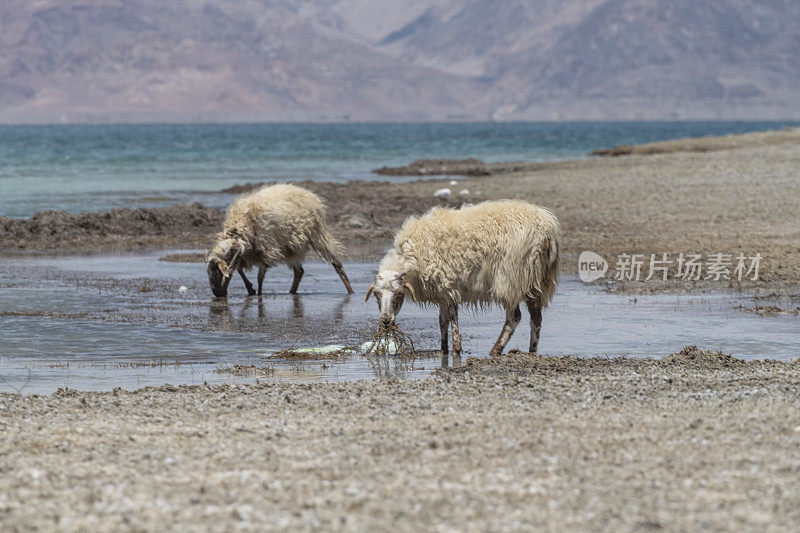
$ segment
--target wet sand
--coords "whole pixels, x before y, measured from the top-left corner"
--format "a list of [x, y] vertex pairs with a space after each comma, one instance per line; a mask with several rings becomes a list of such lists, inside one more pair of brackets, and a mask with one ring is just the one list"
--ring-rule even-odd
[[49, 396], [0, 395], [0, 517], [4, 530], [292, 530], [594, 530], [793, 530], [800, 519], [798, 469], [800, 446], [800, 366], [795, 363], [737, 361], [721, 354], [691, 350], [662, 360], [588, 360], [533, 357], [519, 352], [494, 360], [470, 361], [463, 367], [422, 381], [384, 380], [338, 384], [164, 387], [104, 393], [65, 391]]

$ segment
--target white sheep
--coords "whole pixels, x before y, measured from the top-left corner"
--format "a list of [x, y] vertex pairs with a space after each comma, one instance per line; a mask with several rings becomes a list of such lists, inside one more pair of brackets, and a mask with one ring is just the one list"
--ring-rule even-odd
[[305, 189], [289, 184], [267, 185], [239, 198], [228, 208], [223, 228], [213, 249], [207, 253], [206, 266], [213, 295], [225, 298], [232, 273], [238, 271], [246, 285], [249, 296], [257, 293], [243, 271], [258, 265], [258, 295], [262, 295], [262, 286], [266, 270], [281, 261], [286, 263], [294, 272], [294, 278], [290, 293], [295, 294], [304, 272], [302, 263], [309, 249], [313, 249], [324, 260], [332, 264], [349, 293], [353, 292], [341, 263], [342, 247], [329, 233], [325, 224], [325, 207], [319, 196]]
[[501, 333], [490, 354], [501, 354], [521, 318], [519, 304], [525, 300], [531, 316], [530, 352], [537, 352], [543, 310], [556, 290], [559, 262], [559, 223], [552, 211], [526, 202], [506, 200], [486, 202], [457, 209], [434, 208], [420, 218], [410, 217], [396, 235], [394, 246], [382, 260], [374, 283], [369, 287], [365, 301], [374, 293], [378, 303], [381, 327], [393, 327], [407, 290], [416, 302], [439, 305], [442, 353], [448, 353], [448, 325], [452, 324], [453, 349], [456, 354], [461, 352], [461, 338], [458, 326], [458, 305], [465, 304], [480, 307], [493, 303], [500, 303], [506, 309], [506, 321]]

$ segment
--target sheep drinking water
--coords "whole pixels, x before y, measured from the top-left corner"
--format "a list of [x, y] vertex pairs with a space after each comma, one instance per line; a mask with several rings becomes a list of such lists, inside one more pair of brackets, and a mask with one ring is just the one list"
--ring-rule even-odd
[[461, 338], [458, 326], [458, 306], [463, 303], [477, 307], [499, 302], [506, 310], [506, 319], [501, 333], [490, 354], [501, 354], [521, 319], [519, 304], [525, 302], [531, 317], [530, 352], [537, 352], [543, 310], [554, 294], [557, 282], [559, 259], [559, 222], [551, 211], [526, 202], [505, 200], [483, 203], [458, 209], [434, 208], [420, 218], [409, 217], [396, 235], [394, 246], [382, 260], [374, 283], [369, 287], [365, 301], [374, 293], [378, 303], [381, 327], [393, 327], [407, 292], [418, 303], [439, 305], [442, 353], [448, 353], [448, 326], [452, 326], [453, 349], [456, 354], [461, 352]]
[[243, 271], [258, 265], [258, 295], [262, 295], [262, 286], [266, 270], [281, 261], [286, 263], [294, 272], [294, 278], [290, 293], [296, 292], [304, 271], [302, 263], [309, 249], [313, 249], [324, 260], [332, 264], [349, 293], [354, 293], [341, 263], [342, 247], [330, 234], [325, 225], [325, 208], [320, 197], [307, 190], [290, 184], [278, 184], [266, 186], [254, 192], [239, 198], [228, 208], [223, 228], [213, 249], [207, 253], [206, 266], [212, 291], [215, 296], [224, 298], [233, 272], [238, 271], [244, 282], [250, 296], [257, 293]]

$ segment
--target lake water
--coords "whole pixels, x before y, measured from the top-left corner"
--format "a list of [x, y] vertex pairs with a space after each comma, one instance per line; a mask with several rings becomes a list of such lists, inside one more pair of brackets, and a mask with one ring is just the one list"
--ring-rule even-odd
[[[212, 298], [202, 264], [160, 262], [156, 253], [135, 255], [44, 257], [20, 256], [0, 257], [0, 390], [45, 393], [64, 387], [105, 391], [118, 386], [130, 389], [163, 384], [243, 383], [257, 379], [216, 372], [229, 365], [254, 365], [272, 370], [259, 380], [327, 381], [365, 379], [388, 374], [409, 378], [425, 377], [440, 365], [437, 310], [405, 303], [398, 320], [404, 331], [416, 340], [418, 349], [431, 351], [410, 362], [395, 357], [369, 358], [358, 356], [335, 360], [297, 361], [272, 357], [282, 349], [358, 343], [374, 333], [377, 313], [375, 301], [364, 303], [362, 299], [377, 267], [372, 263], [345, 264], [356, 294], [348, 297], [331, 266], [318, 262], [308, 262], [299, 295], [288, 295], [292, 274], [285, 266], [268, 271], [264, 298], [248, 297], [239, 279], [232, 280], [227, 301]], [[626, 296], [606, 293], [565, 276], [551, 305], [545, 310], [540, 351], [552, 355], [656, 357], [674, 353], [687, 344], [728, 352], [745, 359], [766, 358], [789, 360], [800, 356], [797, 346], [797, 316], [765, 318], [734, 308], [754, 305], [751, 297], [727, 293]], [[479, 312], [462, 311], [460, 321], [464, 342], [464, 356], [486, 357], [502, 326], [504, 313], [497, 308]], [[528, 316], [524, 317], [507, 348], [526, 349], [529, 336]]]
[[268, 181], [376, 179], [396, 180], [405, 178], [375, 176], [369, 171], [384, 165], [403, 165], [417, 159], [437, 157], [456, 158], [475, 157], [490, 162], [513, 160], [538, 161], [584, 157], [595, 148], [692, 136], [726, 134], [778, 128], [798, 122], [632, 122], [352, 124], [233, 124], [0, 126], [0, 216], [28, 217], [37, 211], [52, 209], [73, 212], [104, 210], [119, 207], [160, 206], [189, 201], [205, 201], [203, 193], [250, 181]]

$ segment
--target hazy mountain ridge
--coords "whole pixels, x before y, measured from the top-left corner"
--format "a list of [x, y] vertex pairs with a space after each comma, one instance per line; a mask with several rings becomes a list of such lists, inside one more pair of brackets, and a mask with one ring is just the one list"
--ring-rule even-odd
[[455, 1], [327, 0], [275, 0], [228, 2], [129, 0], [73, 0], [29, 2], [14, 0], [0, 4], [0, 122], [151, 120], [365, 120], [689, 118], [783, 118], [800, 116], [800, 31], [800, 4], [789, 0], [764, 0], [756, 5], [742, 0], [721, 0], [716, 2], [624, 0]]

